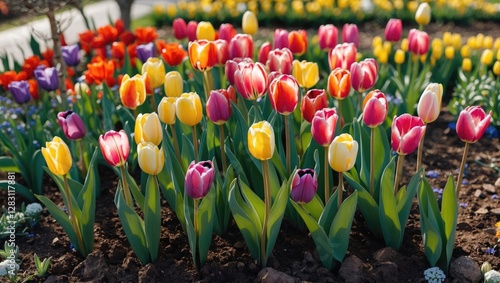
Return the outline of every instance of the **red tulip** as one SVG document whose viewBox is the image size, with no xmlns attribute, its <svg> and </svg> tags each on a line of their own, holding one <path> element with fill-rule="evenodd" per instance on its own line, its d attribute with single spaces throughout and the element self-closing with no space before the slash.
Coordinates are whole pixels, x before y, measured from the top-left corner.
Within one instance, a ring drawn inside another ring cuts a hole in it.
<svg viewBox="0 0 500 283">
<path fill-rule="evenodd" d="M 328 101 L 325 89 L 310 89 L 302 99 L 301 104 L 301 112 L 304 119 L 310 123 L 311 123 L 315 113 L 319 110 L 328 107 Z"/>
<path fill-rule="evenodd" d="M 247 34 L 236 34 L 231 40 L 229 43 L 229 55 L 231 59 L 239 57 L 242 58 L 248 57 L 249 58 L 253 58 L 253 40 L 251 36 Z"/>
<path fill-rule="evenodd" d="M 345 70 L 350 70 L 352 63 L 356 61 L 357 48 L 354 44 L 350 43 L 343 43 L 339 44 L 329 52 L 329 61 L 330 69 L 332 70 L 339 67 Z"/>
<path fill-rule="evenodd" d="M 345 98 L 349 95 L 351 88 L 351 76 L 350 72 L 344 69 L 339 68 L 335 68 L 330 74 L 328 78 L 328 91 L 332 97 L 341 100 Z"/>
<path fill-rule="evenodd" d="M 217 55 L 217 65 L 225 65 L 227 60 L 229 59 L 229 48 L 228 50 L 229 45 L 227 41 L 222 39 L 217 39 L 219 40 L 215 40 L 214 43 L 216 47 Z"/>
<path fill-rule="evenodd" d="M 288 36 L 289 44 L 289 48 L 292 53 L 299 56 L 302 55 L 307 52 L 307 34 L 305 30 L 297 30 L 299 31 L 294 31 L 290 32 Z"/>
<path fill-rule="evenodd" d="M 211 69 L 217 62 L 217 50 L 215 45 L 213 41 L 202 40 L 193 41 L 189 42 L 188 48 L 188 52 L 190 61 L 193 68 L 200 71 L 206 71 Z"/>
<path fill-rule="evenodd" d="M 291 51 L 287 48 L 280 49 L 275 49 L 270 51 L 268 57 L 267 65 L 271 73 L 275 71 L 279 72 L 283 74 L 291 74 L 293 64 L 293 55 Z"/>
<path fill-rule="evenodd" d="M 135 33 L 137 42 L 139 44 L 144 44 L 148 43 L 153 42 L 158 38 L 158 35 L 155 27 L 149 27 L 151 26 L 147 27 L 139 27 L 135 29 Z"/>
<path fill-rule="evenodd" d="M 359 45 L 359 33 L 358 28 L 356 24 L 344 24 L 342 31 L 342 41 L 345 43 L 353 43 L 357 48 Z"/>
<path fill-rule="evenodd" d="M 298 169 L 295 174 L 292 182 L 291 187 L 290 196 L 295 202 L 304 204 L 310 202 L 314 197 L 316 193 L 318 184 L 317 182 L 317 178 L 316 174 L 314 170 L 309 168 L 307 169 Z"/>
<path fill-rule="evenodd" d="M 223 23 L 225 24 L 221 24 L 219 28 L 219 39 L 222 39 L 228 41 L 226 42 L 230 42 L 232 38 L 236 35 L 236 31 L 232 25 L 228 23 Z"/>
<path fill-rule="evenodd" d="M 297 82 L 293 76 L 285 74 L 283 74 L 272 81 L 269 86 L 269 96 L 271 104 L 274 110 L 284 115 L 288 115 L 295 110 L 298 103 L 299 91 L 299 86 Z"/>
<path fill-rule="evenodd" d="M 113 42 L 111 46 L 111 53 L 112 57 L 120 60 L 124 58 L 125 54 L 125 46 L 123 42 Z"/>
<path fill-rule="evenodd" d="M 363 102 L 363 120 L 366 125 L 371 128 L 375 128 L 384 122 L 388 112 L 388 105 L 387 100 L 385 94 L 378 90 L 373 90 L 366 96 Z"/>
<path fill-rule="evenodd" d="M 401 155 L 405 155 L 410 154 L 415 150 L 416 150 L 425 132 L 426 126 L 422 119 L 416 116 L 412 116 L 409 114 L 404 114 L 398 117 L 394 117 L 391 130 L 391 146 L 394 151 Z"/>
<path fill-rule="evenodd" d="M 274 48 L 277 49 L 285 48 L 289 48 L 289 34 L 287 30 L 281 29 L 276 29 L 274 35 Z"/>
<path fill-rule="evenodd" d="M 214 123 L 218 125 L 222 125 L 230 118 L 231 112 L 231 106 L 229 96 L 228 98 L 226 90 L 226 95 L 222 92 L 216 91 L 217 90 L 212 90 L 206 104 L 206 112 L 209 119 Z"/>
<path fill-rule="evenodd" d="M 110 25 L 104 25 L 106 26 L 99 27 L 97 30 L 98 34 L 101 35 L 105 45 L 111 44 L 113 42 L 117 40 L 118 36 L 118 30 L 114 27 Z"/>
<path fill-rule="evenodd" d="M 359 92 L 363 92 L 369 89 L 375 85 L 378 75 L 378 66 L 376 60 L 372 58 L 368 58 L 363 61 L 359 62 L 354 62 L 351 66 L 350 70 L 351 76 L 351 82 L 352 86 L 355 90 Z"/>
<path fill-rule="evenodd" d="M 255 100 L 265 94 L 267 90 L 268 83 L 268 79 L 266 70 L 264 65 L 258 62 L 254 63 L 240 62 L 238 65 L 238 69 L 235 71 L 234 76 L 236 90 L 247 100 Z"/>
<path fill-rule="evenodd" d="M 408 39 L 408 50 L 413 53 L 417 55 L 421 55 L 427 53 L 429 49 L 429 37 L 427 33 L 426 32 L 415 29 L 411 29 L 409 32 Z"/>
<path fill-rule="evenodd" d="M 130 151 L 129 140 L 125 131 L 121 130 L 118 132 L 111 130 L 102 135 L 100 135 L 99 140 L 99 145 L 103 156 L 106 161 L 112 166 L 119 166 L 123 165 L 127 161 Z"/>
<path fill-rule="evenodd" d="M 327 24 L 329 25 L 321 25 L 318 30 L 319 44 L 320 48 L 323 50 L 330 50 L 334 48 L 337 44 L 338 40 L 338 32 L 337 28 L 333 25 L 331 24 Z"/>
<path fill-rule="evenodd" d="M 396 42 L 400 40 L 402 36 L 402 23 L 401 19 L 396 19 L 394 18 L 389 20 L 386 26 L 385 31 L 385 38 L 387 41 Z"/>
<path fill-rule="evenodd" d="M 185 180 L 185 191 L 186 195 L 194 199 L 199 199 L 204 197 L 209 191 L 211 187 L 215 173 L 215 170 L 212 162 L 208 160 L 209 161 L 203 161 L 196 163 L 194 161 L 190 164 L 186 173 Z"/>
<path fill-rule="evenodd" d="M 324 147 L 329 146 L 333 140 L 338 119 L 338 116 L 333 108 L 326 108 L 317 111 L 314 116 L 312 120 L 311 127 L 311 132 L 312 136 L 316 142 L 320 145 Z"/>
<path fill-rule="evenodd" d="M 456 129 L 458 137 L 464 142 L 473 143 L 477 142 L 483 135 L 490 123 L 492 114 L 491 110 L 487 116 L 485 112 L 480 106 L 469 106 L 460 112 L 458 120 L 457 119 Z"/>
<path fill-rule="evenodd" d="M 250 58 L 235 58 L 232 60 L 227 60 L 225 66 L 225 73 L 228 80 L 231 85 L 235 85 L 235 78 L 234 80 L 235 73 L 238 68 L 238 64 L 241 62 L 249 63 L 253 63 L 253 60 Z"/>
<path fill-rule="evenodd" d="M 264 42 L 259 49 L 258 56 L 258 62 L 259 62 L 265 65 L 267 64 L 267 59 L 268 61 L 269 54 L 272 48 L 272 46 L 270 42 Z"/>
<path fill-rule="evenodd" d="M 189 41 L 193 41 L 196 40 L 196 35 L 197 27 L 198 23 L 195 21 L 189 21 L 187 25 L 186 30 L 187 36 Z"/>
<path fill-rule="evenodd" d="M 174 37 L 179 40 L 180 40 L 184 39 L 187 35 L 187 25 L 184 19 L 180 18 L 177 18 L 173 20 L 172 26 L 174 34 Z"/>
<path fill-rule="evenodd" d="M 161 54 L 160 53 L 161 56 L 169 66 L 173 66 L 173 67 L 177 66 L 182 63 L 187 55 L 186 51 L 183 49 L 182 45 L 181 45 L 177 43 L 166 43 L 166 44 L 162 46 L 160 50 Z"/>
</svg>

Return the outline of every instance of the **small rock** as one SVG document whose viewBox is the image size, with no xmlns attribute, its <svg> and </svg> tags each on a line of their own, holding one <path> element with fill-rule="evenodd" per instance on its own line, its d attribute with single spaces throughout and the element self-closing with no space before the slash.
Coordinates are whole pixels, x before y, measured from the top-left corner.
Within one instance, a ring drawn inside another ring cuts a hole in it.
<svg viewBox="0 0 500 283">
<path fill-rule="evenodd" d="M 479 265 L 473 260 L 469 257 L 465 256 L 461 256 L 452 262 L 450 268 L 450 275 L 455 281 L 460 282 L 467 282 L 476 283 L 481 281 L 482 277 L 481 271 Z"/>
<path fill-rule="evenodd" d="M 76 277 L 86 281 L 102 282 L 104 279 L 108 271 L 108 264 L 107 264 L 103 254 L 99 251 L 95 251 L 88 255 L 86 259 L 82 262 L 76 266 L 71 275 L 72 277 Z"/>
<path fill-rule="evenodd" d="M 259 269 L 259 268 L 256 264 L 252 262 L 252 263 L 249 264 L 249 270 L 254 273 L 256 273 Z"/>
<path fill-rule="evenodd" d="M 348 257 L 343 261 L 339 270 L 339 274 L 340 278 L 346 282 L 353 283 L 358 283 L 364 282 L 364 277 L 363 279 L 362 273 L 364 266 L 364 265 L 363 261 L 354 255 L 352 255 Z"/>
<path fill-rule="evenodd" d="M 477 229 L 483 229 L 485 225 L 483 224 L 485 223 L 481 222 L 479 223 L 474 227 Z"/>
<path fill-rule="evenodd" d="M 495 183 L 495 187 L 500 188 L 500 178 L 498 178 Z"/>
<path fill-rule="evenodd" d="M 303 271 L 306 273 L 314 273 L 318 267 L 318 263 L 314 260 L 313 255 L 309 252 L 304 252 L 304 258 L 302 262 L 303 262 L 304 266 L 305 266 Z"/>
<path fill-rule="evenodd" d="M 259 282 L 266 283 L 295 283 L 295 279 L 289 275 L 285 274 L 287 273 L 280 272 L 272 268 L 268 267 L 266 267 L 259 272 L 257 276 L 259 281 Z"/>
<path fill-rule="evenodd" d="M 484 232 L 491 235 L 496 235 L 497 230 L 494 228 L 487 228 L 482 231 Z"/>
<path fill-rule="evenodd" d="M 489 212 L 488 209 L 487 209 L 483 207 L 484 208 L 481 208 L 474 212 L 477 214 L 487 214 Z"/>
<path fill-rule="evenodd" d="M 237 262 L 237 268 L 239 271 L 243 271 L 245 266 L 246 265 L 242 262 Z"/>
<path fill-rule="evenodd" d="M 326 276 L 329 272 L 329 270 L 328 269 L 324 267 L 319 267 L 321 268 L 318 268 L 316 272 L 320 275 L 322 276 Z"/>
<path fill-rule="evenodd" d="M 56 236 L 53 240 L 51 245 L 54 247 L 56 247 L 60 246 L 60 239 L 57 237 Z"/>
<path fill-rule="evenodd" d="M 392 248 L 388 247 L 386 247 L 376 251 L 373 255 L 373 257 L 376 261 L 381 262 L 385 262 L 389 261 L 393 262 L 397 262 L 400 257 L 400 254 Z"/>
<path fill-rule="evenodd" d="M 398 266 L 396 263 L 392 262 L 381 262 L 377 264 L 373 271 L 374 274 L 377 279 L 377 282 L 395 283 L 399 282 L 398 277 Z"/>
<path fill-rule="evenodd" d="M 496 187 L 494 185 L 490 184 L 483 184 L 483 189 L 487 192 L 491 194 L 496 194 L 497 192 Z"/>
<path fill-rule="evenodd" d="M 48 277 L 44 282 L 51 283 L 64 283 L 68 282 L 68 278 L 65 276 L 52 275 Z"/>
<path fill-rule="evenodd" d="M 494 208 L 490 210 L 490 214 L 491 213 L 498 216 L 499 214 L 500 216 L 500 208 Z"/>
<path fill-rule="evenodd" d="M 474 197 L 484 199 L 486 196 L 483 192 L 482 190 L 478 189 L 474 192 Z"/>
<path fill-rule="evenodd" d="M 465 222 L 461 222 L 457 224 L 457 231 L 472 231 L 472 226 L 468 223 Z"/>
</svg>

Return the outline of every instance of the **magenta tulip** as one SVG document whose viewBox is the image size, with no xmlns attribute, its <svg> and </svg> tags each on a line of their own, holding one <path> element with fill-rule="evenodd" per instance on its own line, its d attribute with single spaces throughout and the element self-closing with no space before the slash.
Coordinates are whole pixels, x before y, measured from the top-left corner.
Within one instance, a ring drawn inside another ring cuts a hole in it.
<svg viewBox="0 0 500 283">
<path fill-rule="evenodd" d="M 365 98 L 363 104 L 363 120 L 366 125 L 371 128 L 374 128 L 380 125 L 385 121 L 388 111 L 388 103 L 385 94 L 378 90 L 372 90 Z"/>
<path fill-rule="evenodd" d="M 353 43 L 357 48 L 359 45 L 359 33 L 358 28 L 356 24 L 344 24 L 342 31 L 342 41 L 345 43 Z"/>
<path fill-rule="evenodd" d="M 209 119 L 214 123 L 218 125 L 224 124 L 230 117 L 231 113 L 231 106 L 229 97 L 225 95 L 221 91 L 212 90 L 206 104 L 206 112 Z M 226 93 L 227 95 L 227 90 Z"/>
<path fill-rule="evenodd" d="M 289 33 L 287 30 L 281 29 L 279 29 L 279 28 L 275 30 L 274 37 L 274 48 L 277 49 L 285 48 L 289 48 L 289 36 L 288 38 Z"/>
<path fill-rule="evenodd" d="M 355 45 L 351 43 L 343 43 L 339 44 L 328 53 L 329 57 L 329 61 L 330 69 L 333 70 L 336 68 L 341 68 L 345 70 L 350 70 L 351 66 L 356 60 L 357 49 Z"/>
<path fill-rule="evenodd" d="M 314 197 L 316 193 L 318 184 L 317 179 L 316 172 L 312 169 L 306 168 L 308 169 L 298 169 L 295 174 L 291 185 L 291 189 L 290 196 L 292 200 L 298 203 L 305 204 L 310 202 Z"/>
<path fill-rule="evenodd" d="M 231 40 L 229 43 L 229 55 L 231 59 L 236 58 L 253 58 L 253 40 L 251 36 L 247 34 L 236 34 Z"/>
<path fill-rule="evenodd" d="M 187 35 L 187 25 L 184 19 L 180 18 L 175 18 L 172 23 L 172 27 L 174 32 L 174 35 L 176 39 L 180 40 L 184 39 Z"/>
<path fill-rule="evenodd" d="M 79 115 L 75 112 L 68 110 L 69 111 L 59 112 L 57 116 L 58 118 L 58 122 L 63 131 L 65 135 L 68 139 L 77 140 L 81 139 L 81 138 L 85 137 L 87 131 L 84 123 Z"/>
<path fill-rule="evenodd" d="M 338 32 L 337 28 L 333 25 L 332 24 L 329 24 L 325 25 L 321 25 L 318 30 L 319 44 L 320 48 L 323 50 L 330 50 L 334 48 L 337 45 L 338 41 Z"/>
<path fill-rule="evenodd" d="M 391 130 L 391 146 L 394 151 L 401 155 L 406 155 L 412 153 L 418 146 L 423 135 L 424 135 L 426 127 L 422 119 L 416 116 L 412 116 L 409 114 L 405 114 L 394 118 Z"/>
<path fill-rule="evenodd" d="M 222 39 L 228 42 L 230 42 L 232 38 L 236 35 L 236 31 L 233 26 L 234 25 L 227 23 L 223 23 L 225 24 L 221 24 L 219 28 L 219 39 Z"/>
<path fill-rule="evenodd" d="M 312 120 L 311 127 L 311 132 L 312 136 L 317 143 L 324 147 L 329 146 L 333 140 L 335 132 L 338 116 L 333 108 L 324 108 L 324 109 L 317 111 L 314 116 Z"/>
<path fill-rule="evenodd" d="M 102 135 L 100 135 L 99 140 L 99 145 L 104 158 L 111 166 L 121 166 L 126 163 L 130 152 L 129 140 L 125 131 L 121 130 L 118 132 L 111 130 Z"/>
<path fill-rule="evenodd" d="M 203 161 L 196 163 L 193 161 L 189 166 L 185 178 L 185 191 L 186 195 L 194 199 L 198 199 L 202 198 L 207 194 L 211 187 L 214 178 L 215 170 L 212 161 Z"/>
<path fill-rule="evenodd" d="M 408 37 L 408 50 L 413 53 L 417 55 L 422 55 L 427 53 L 429 49 L 429 37 L 427 33 L 426 32 L 415 29 L 411 29 L 409 32 Z"/>
<path fill-rule="evenodd" d="M 351 76 L 351 84 L 354 89 L 359 92 L 363 92 L 373 87 L 377 81 L 378 75 L 378 66 L 376 60 L 372 58 L 368 58 L 360 62 L 354 62 L 351 66 L 350 70 Z"/>
<path fill-rule="evenodd" d="M 192 20 L 188 22 L 186 29 L 187 36 L 189 41 L 193 41 L 197 39 L 196 35 L 197 27 L 198 23 L 197 22 Z"/>
<path fill-rule="evenodd" d="M 389 20 L 386 26 L 385 31 L 385 38 L 387 41 L 396 42 L 400 40 L 402 36 L 402 23 L 401 19 L 396 19 L 394 18 Z"/>
<path fill-rule="evenodd" d="M 269 68 L 270 72 L 278 71 L 283 74 L 291 74 L 292 70 L 293 62 L 293 55 L 291 51 L 287 48 L 283 48 L 281 49 L 275 49 L 270 51 L 268 55 L 267 65 Z"/>
<path fill-rule="evenodd" d="M 217 53 L 217 61 L 216 65 L 221 66 L 225 65 L 227 61 L 229 58 L 229 45 L 227 41 L 222 39 L 219 39 L 214 41 Z"/>
<path fill-rule="evenodd" d="M 480 106 L 469 106 L 460 112 L 458 120 L 457 119 L 456 129 L 458 137 L 463 141 L 469 143 L 475 143 L 481 138 L 488 127 L 490 123 L 492 114 L 491 110 L 487 116 L 485 112 Z"/>
</svg>

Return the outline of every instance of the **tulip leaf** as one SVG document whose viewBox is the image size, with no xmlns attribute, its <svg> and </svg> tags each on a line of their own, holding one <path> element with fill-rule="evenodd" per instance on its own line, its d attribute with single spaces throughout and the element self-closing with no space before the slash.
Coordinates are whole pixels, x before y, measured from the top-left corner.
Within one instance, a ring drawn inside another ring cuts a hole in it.
<svg viewBox="0 0 500 283">
<path fill-rule="evenodd" d="M 12 172 L 19 173 L 21 172 L 17 164 L 12 157 L 8 156 L 0 156 L 0 171 L 7 172 Z"/>
<path fill-rule="evenodd" d="M 147 245 L 152 262 L 155 262 L 157 258 L 159 247 L 160 238 L 161 230 L 161 216 L 160 195 L 158 186 L 158 182 L 155 175 L 148 175 L 147 180 L 145 196 L 144 201 L 144 211 L 143 209 L 144 216 L 145 234 Z"/>
<path fill-rule="evenodd" d="M 379 127 L 373 128 L 374 134 L 374 164 L 375 188 L 379 188 L 380 178 L 383 168 L 385 168 L 390 161 L 390 157 L 391 149 L 387 134 L 385 130 L 382 125 L 377 126 Z M 375 189 L 374 198 L 377 199 L 379 198 L 377 189 Z"/>
<path fill-rule="evenodd" d="M 317 193 L 314 197 L 309 203 L 304 204 L 303 207 L 316 222 L 319 222 L 319 220 L 324 210 L 324 208 L 322 200 Z"/>
<path fill-rule="evenodd" d="M 182 144 L 183 144 L 182 148 L 182 152 L 181 152 L 183 167 L 187 168 L 191 162 L 191 161 L 195 160 L 199 160 L 197 156 L 195 159 L 194 152 L 194 148 L 193 144 L 189 138 L 187 136 L 183 134 L 182 137 Z"/>
<path fill-rule="evenodd" d="M 346 254 L 349 244 L 350 234 L 355 211 L 356 211 L 358 195 L 357 191 L 354 191 L 350 196 L 345 199 L 336 213 L 329 232 L 329 236 L 330 242 L 333 252 L 333 256 L 337 261 L 342 262 Z"/>
<path fill-rule="evenodd" d="M 33 202 L 36 200 L 35 196 L 31 190 L 17 182 L 13 183 L 15 184 L 10 183 L 9 185 L 9 180 L 1 180 L 0 183 L 0 189 L 6 190 L 6 191 L 10 190 L 11 191 L 15 190 L 16 194 L 25 198 L 31 202 Z"/>
<path fill-rule="evenodd" d="M 442 240 L 446 242 L 446 248 L 445 252 L 446 256 L 446 270 L 449 265 L 452 255 L 455 242 L 455 236 L 457 223 L 458 211 L 458 205 L 453 177 L 450 175 L 443 191 L 443 194 L 441 208 L 441 213 L 444 226 L 444 231 L 445 239 Z"/>
<path fill-rule="evenodd" d="M 144 210 L 144 196 L 140 189 L 139 188 L 135 180 L 130 174 L 128 170 L 125 170 L 125 175 L 130 192 L 134 199 L 136 203 L 143 212 Z"/>
<path fill-rule="evenodd" d="M 380 220 L 380 224 L 386 245 L 395 249 L 398 250 L 402 242 L 403 237 L 402 232 L 402 225 L 399 221 L 396 200 L 393 190 L 395 165 L 394 163 L 395 157 L 391 161 L 386 167 L 383 172 L 380 187 L 379 214 Z"/>
<path fill-rule="evenodd" d="M 332 230 L 331 229 L 331 225 L 333 224 L 334 218 L 337 213 L 339 207 L 338 206 L 338 190 L 335 190 L 335 191 L 326 204 L 324 209 L 318 221 L 319 225 L 326 231 L 324 232 Z"/>
<path fill-rule="evenodd" d="M 69 190 L 69 197 L 66 192 L 66 191 L 63 177 L 58 175 L 53 174 L 47 167 L 43 167 L 43 168 L 46 172 L 54 181 L 58 187 L 64 202 L 67 207 L 68 205 L 68 201 L 71 201 L 74 207 L 79 207 L 75 197 L 80 193 L 82 186 L 82 184 L 72 179 L 68 178 L 67 179 Z"/>
<path fill-rule="evenodd" d="M 30 33 L 30 45 L 33 55 L 37 55 L 41 58 L 43 58 L 40 47 L 40 45 L 36 39 L 35 40 L 34 33 Z M 25 58 L 24 55 L 23 57 Z"/>
<path fill-rule="evenodd" d="M 104 131 L 114 130 L 113 120 L 114 104 L 113 102 L 109 100 L 108 93 L 111 91 L 105 82 L 102 83 L 103 89 L 103 94 L 101 99 L 102 109 L 103 118 L 102 118 L 104 129 Z"/>
<path fill-rule="evenodd" d="M 233 153 L 229 148 L 230 147 L 226 147 L 226 153 L 229 160 L 234 169 L 235 173 L 241 181 L 245 183 L 249 183 L 245 173 L 245 171 L 239 161 Z"/>
<path fill-rule="evenodd" d="M 214 232 L 219 235 L 224 234 L 227 229 L 229 222 L 230 214 L 230 210 L 228 202 L 229 191 L 231 182 L 235 179 L 234 171 L 232 165 L 230 164 L 225 173 L 224 180 L 223 182 L 221 175 L 217 170 L 216 175 L 216 180 L 214 183 L 216 190 L 216 204 L 215 202 L 216 210 L 214 224 Z"/>
<path fill-rule="evenodd" d="M 403 236 L 404 234 L 407 222 L 414 199 L 418 188 L 419 187 L 421 178 L 420 177 L 424 169 L 421 169 L 413 176 L 408 185 L 405 189 L 401 189 L 398 194 L 397 199 L 397 211 L 400 223 L 402 228 L 401 232 Z"/>
<path fill-rule="evenodd" d="M 369 158 L 370 156 L 369 136 L 368 135 L 361 126 L 357 119 L 354 119 L 351 128 L 351 134 L 353 137 L 353 139 L 357 141 L 359 145 L 359 150 L 360 152 L 356 160 L 355 167 L 358 173 L 359 177 L 360 185 L 364 188 L 368 188 L 369 180 L 369 160 L 365 160 L 365 158 Z"/>
<path fill-rule="evenodd" d="M 203 124 L 201 128 L 204 129 L 201 134 L 199 145 L 199 153 L 197 161 L 198 160 L 209 160 L 214 154 L 213 150 L 210 152 L 207 147 L 207 137 L 208 129 L 207 123 L 205 119 L 202 119 L 201 123 Z M 213 131 L 210 133 L 213 138 L 215 137 L 215 132 Z M 208 123 L 208 124 L 212 124 L 213 123 Z"/>
<path fill-rule="evenodd" d="M 123 124 L 125 124 L 125 122 L 127 122 L 131 125 L 135 125 L 135 119 L 131 112 L 126 108 L 121 105 L 120 105 L 116 107 L 116 111 L 118 116 Z"/>
<path fill-rule="evenodd" d="M 265 203 L 248 185 L 244 183 L 240 183 L 242 195 L 245 201 L 253 212 L 257 218 L 256 217 L 257 222 L 255 222 L 258 226 L 262 227 L 264 221 L 265 211 Z"/>
<path fill-rule="evenodd" d="M 287 182 L 284 182 L 276 197 L 276 198 L 272 204 L 268 221 L 267 237 L 266 248 L 266 258 L 269 258 L 270 254 L 271 254 L 273 249 L 280 230 L 281 224 L 288 201 L 289 197 L 288 198 L 290 183 L 291 180 Z"/>
<path fill-rule="evenodd" d="M 200 266 L 205 263 L 212 240 L 212 236 L 214 220 L 215 212 L 214 214 L 215 198 L 216 193 L 215 188 L 211 188 L 207 194 L 201 201 L 198 214 L 199 232 L 198 242 Z"/>
<path fill-rule="evenodd" d="M 424 250 L 427 258 L 431 266 L 435 266 L 441 256 L 442 252 L 442 240 L 440 235 L 440 231 L 437 222 L 436 215 L 431 213 L 428 215 L 422 213 L 422 223 L 425 223 L 425 225 L 422 225 L 422 236 L 424 244 Z"/>
</svg>

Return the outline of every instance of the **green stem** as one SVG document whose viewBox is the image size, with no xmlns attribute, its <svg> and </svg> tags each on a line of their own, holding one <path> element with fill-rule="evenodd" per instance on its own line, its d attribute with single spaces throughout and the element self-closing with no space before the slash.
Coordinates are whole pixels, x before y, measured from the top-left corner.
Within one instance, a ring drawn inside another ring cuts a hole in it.
<svg viewBox="0 0 500 283">
<path fill-rule="evenodd" d="M 195 245 L 197 250 L 199 239 L 199 229 L 198 224 L 199 226 L 198 219 L 198 210 L 199 199 L 194 199 L 193 202 L 194 209 L 193 222 L 195 237 L 196 241 Z M 199 266 L 198 262 L 197 261 L 194 265 Z"/>
<path fill-rule="evenodd" d="M 329 178 L 329 173 L 328 175 L 329 169 L 329 157 L 328 159 L 329 147 L 327 146 L 325 147 L 324 148 L 324 180 L 325 184 L 324 189 L 324 197 L 325 205 L 327 204 L 330 197 Z"/>
<path fill-rule="evenodd" d="M 359 114 L 363 112 L 362 106 L 363 98 L 363 94 L 362 92 L 358 92 L 358 102 L 357 113 L 356 111 L 357 115 L 355 116 L 359 116 Z"/>
<path fill-rule="evenodd" d="M 225 71 L 225 67 L 226 66 L 222 65 L 220 66 L 219 67 L 219 74 L 221 86 L 222 89 L 226 89 L 227 85 L 226 86 L 226 81 L 224 71 Z"/>
<path fill-rule="evenodd" d="M 197 163 L 198 160 L 198 144 L 196 130 L 195 126 L 192 126 L 193 146 L 194 144 L 194 158 Z"/>
<path fill-rule="evenodd" d="M 457 183 L 456 189 L 456 193 L 457 199 L 458 199 L 460 187 L 462 182 L 463 174 L 465 166 L 470 143 L 466 142 L 463 155 L 459 173 Z"/>
<path fill-rule="evenodd" d="M 152 112 L 156 112 L 157 111 L 157 107 L 155 99 L 155 92 L 153 88 L 153 93 L 149 96 Z"/>
<path fill-rule="evenodd" d="M 398 157 L 396 170 L 396 174 L 394 184 L 394 195 L 396 196 L 398 192 L 399 188 L 399 184 L 402 176 L 402 172 L 405 155 L 401 155 L 401 153 Z"/>
<path fill-rule="evenodd" d="M 124 197 L 126 202 L 129 207 L 133 208 L 133 207 L 130 190 L 129 189 L 127 178 L 127 172 L 126 174 L 125 164 L 121 166 L 120 165 L 121 174 L 122 188 L 124 193 Z"/>
<path fill-rule="evenodd" d="M 264 190 L 265 210 L 263 227 L 261 237 L 261 261 L 262 267 L 265 267 L 267 264 L 266 247 L 267 233 L 268 220 L 270 215 L 271 199 L 271 194 L 269 186 L 269 166 L 267 160 L 262 160 L 262 170 L 264 182 Z"/>
<path fill-rule="evenodd" d="M 290 143 L 290 139 L 289 134 L 290 136 L 289 123 L 289 116 L 287 115 L 284 116 L 285 122 L 285 139 L 286 145 L 285 143 L 286 149 L 286 165 L 287 175 L 288 177 L 291 173 L 291 164 Z"/>
<path fill-rule="evenodd" d="M 64 184 L 64 188 L 66 196 L 67 202 L 67 208 L 70 220 L 76 235 L 79 247 L 79 249 L 82 253 L 86 254 L 86 250 L 84 244 L 81 231 L 78 222 L 77 218 L 74 216 L 74 212 L 72 202 L 72 196 L 70 192 L 67 177 L 66 175 L 63 175 Z"/>
<path fill-rule="evenodd" d="M 222 174 L 224 175 L 227 169 L 226 154 L 225 155 L 224 144 L 225 138 L 224 133 L 224 129 L 223 125 L 219 125 L 220 139 L 221 161 L 222 159 Z"/>
<path fill-rule="evenodd" d="M 84 152 L 83 138 L 82 140 L 81 138 L 78 142 L 80 150 L 80 161 L 83 178 L 85 179 L 87 174 L 87 168 L 86 163 L 84 157 L 85 150 Z"/>
<path fill-rule="evenodd" d="M 175 124 L 172 124 L 171 127 L 172 136 L 174 149 L 175 151 L 176 157 L 179 163 L 183 162 L 182 161 L 182 160 L 178 143 L 177 135 L 175 127 Z"/>
<path fill-rule="evenodd" d="M 208 74 L 209 71 L 203 71 L 204 84 L 204 88 L 206 101 L 208 101 L 208 99 L 210 95 L 210 84 Z"/>
<path fill-rule="evenodd" d="M 337 198 L 337 202 L 338 201 L 337 205 L 338 205 L 337 209 L 339 209 L 342 203 L 343 199 L 342 199 L 344 188 L 343 176 L 343 172 L 338 172 L 339 176 L 339 182 L 337 190 L 338 194 L 337 195 L 338 200 Z"/>
<path fill-rule="evenodd" d="M 370 147 L 370 185 L 369 189 L 370 191 L 370 195 L 374 196 L 374 189 L 375 191 L 374 185 L 375 181 L 374 170 L 374 149 L 375 137 L 374 139 L 375 134 L 374 133 L 375 129 L 373 128 L 371 128 Z"/>
<path fill-rule="evenodd" d="M 416 172 L 418 172 L 422 166 L 422 159 L 424 143 L 425 135 L 425 130 L 419 143 L 417 154 L 417 159 Z"/>
</svg>

